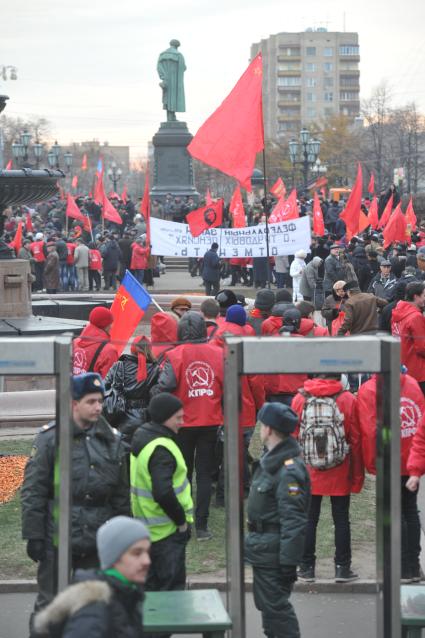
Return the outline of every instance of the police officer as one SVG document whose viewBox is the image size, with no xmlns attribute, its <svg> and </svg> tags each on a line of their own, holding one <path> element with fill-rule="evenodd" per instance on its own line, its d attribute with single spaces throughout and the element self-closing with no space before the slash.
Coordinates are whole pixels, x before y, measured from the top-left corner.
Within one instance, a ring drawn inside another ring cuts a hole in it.
<svg viewBox="0 0 425 638">
<path fill-rule="evenodd" d="M 104 392 L 102 378 L 97 373 L 88 373 L 72 378 L 72 412 L 71 427 L 73 431 L 72 458 L 72 520 L 71 541 L 73 569 L 97 567 L 96 532 L 101 525 L 115 515 L 130 515 L 129 488 L 125 446 L 119 434 L 115 432 L 101 415 Z M 38 563 L 37 579 L 38 593 L 35 603 L 34 613 L 47 605 L 55 596 L 54 523 L 55 508 L 54 495 L 54 483 L 56 450 L 56 424 L 52 422 L 44 427 L 34 440 L 30 458 L 26 466 L 21 496 L 22 502 L 22 535 L 27 541 L 27 553 L 32 560 Z M 30 628 L 33 620 L 31 616 Z"/>
<path fill-rule="evenodd" d="M 177 396 L 163 392 L 151 399 L 148 408 L 151 421 L 142 425 L 135 433 L 132 442 L 130 466 L 131 502 L 134 517 L 140 518 L 149 529 L 152 544 L 151 549 L 151 566 L 145 588 L 150 591 L 184 590 L 186 578 L 185 559 L 186 546 L 190 536 L 190 525 L 193 521 L 193 506 L 190 484 L 188 480 L 186 463 L 177 443 L 177 434 L 183 423 L 183 404 Z"/>
<path fill-rule="evenodd" d="M 258 419 L 261 424 L 260 434 L 261 440 L 267 451 L 262 457 L 253 479 L 248 501 L 248 532 L 245 543 L 245 558 L 252 564 L 254 577 L 253 588 L 255 606 L 261 611 L 264 634 L 269 638 L 300 638 L 298 621 L 289 599 L 296 577 L 296 568 L 302 558 L 308 514 L 310 491 L 309 475 L 300 454 L 300 449 L 295 439 L 290 436 L 297 426 L 298 417 L 290 407 L 279 403 L 265 403 L 258 413 Z"/>
</svg>

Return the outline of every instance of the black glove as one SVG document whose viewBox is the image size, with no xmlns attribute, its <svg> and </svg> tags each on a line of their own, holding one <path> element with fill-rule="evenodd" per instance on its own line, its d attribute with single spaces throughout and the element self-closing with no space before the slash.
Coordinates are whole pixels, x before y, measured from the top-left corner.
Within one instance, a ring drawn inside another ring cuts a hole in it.
<svg viewBox="0 0 425 638">
<path fill-rule="evenodd" d="M 43 560 L 46 556 L 45 545 L 45 541 L 38 539 L 29 539 L 27 545 L 27 554 L 34 562 L 38 562 Z"/>
<path fill-rule="evenodd" d="M 291 566 L 287 565 L 281 567 L 281 573 L 283 581 L 289 585 L 293 584 L 297 579 L 297 569 L 295 565 Z"/>
</svg>

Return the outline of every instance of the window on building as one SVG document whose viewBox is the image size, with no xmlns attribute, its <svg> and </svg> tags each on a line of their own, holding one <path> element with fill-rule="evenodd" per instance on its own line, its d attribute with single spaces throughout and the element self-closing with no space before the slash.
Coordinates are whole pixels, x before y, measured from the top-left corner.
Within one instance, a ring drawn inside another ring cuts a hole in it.
<svg viewBox="0 0 425 638">
<path fill-rule="evenodd" d="M 299 57 L 300 55 L 300 48 L 296 47 L 288 47 L 284 45 L 280 45 L 279 48 L 282 55 L 285 55 L 291 57 Z"/>
<path fill-rule="evenodd" d="M 307 47 L 306 50 L 306 55 L 309 56 L 316 56 L 316 47 Z"/>
<path fill-rule="evenodd" d="M 311 107 L 307 108 L 307 116 L 310 118 L 315 118 L 316 116 L 316 109 Z"/>
<path fill-rule="evenodd" d="M 316 87 L 317 83 L 316 79 L 314 78 L 307 77 L 306 80 L 306 86 L 312 88 Z"/>
<path fill-rule="evenodd" d="M 316 102 L 316 94 L 314 93 L 307 93 L 307 101 L 310 102 Z"/>
<path fill-rule="evenodd" d="M 346 88 L 354 87 L 358 87 L 359 83 L 359 78 L 356 76 L 340 76 L 340 87 L 343 88 L 348 87 Z"/>
<path fill-rule="evenodd" d="M 359 94 L 358 92 L 350 91 L 341 91 L 340 94 L 340 100 L 343 101 L 354 101 L 359 99 Z"/>
<path fill-rule="evenodd" d="M 325 62 L 324 65 L 324 71 L 328 73 L 333 71 L 333 63 Z"/>
<path fill-rule="evenodd" d="M 298 107 L 285 106 L 283 107 L 279 107 L 279 114 L 285 116 L 287 116 L 291 117 L 300 115 L 300 108 Z"/>
<path fill-rule="evenodd" d="M 301 77 L 297 76 L 292 77 L 288 76 L 284 76 L 282 77 L 278 77 L 278 85 L 281 86 L 300 86 L 301 84 Z"/>
<path fill-rule="evenodd" d="M 343 71 L 358 71 L 358 62 L 348 61 L 342 61 L 340 64 L 340 70 Z"/>
<path fill-rule="evenodd" d="M 278 65 L 278 70 L 281 71 L 301 71 L 301 66 L 299 62 L 295 61 L 286 61 L 284 62 L 279 62 Z"/>
<path fill-rule="evenodd" d="M 340 55 L 343 56 L 345 55 L 350 56 L 355 56 L 359 55 L 359 45 L 341 45 L 339 51 Z"/>
<path fill-rule="evenodd" d="M 306 67 L 305 68 L 306 72 L 315 72 L 316 68 L 316 67 L 315 63 L 306 63 Z"/>
<path fill-rule="evenodd" d="M 333 92 L 325 92 L 324 95 L 324 101 L 327 102 L 333 102 Z"/>
<path fill-rule="evenodd" d="M 286 122 L 279 122 L 278 125 L 278 131 L 282 132 L 289 131 L 294 131 L 298 129 L 299 123 L 297 122 L 288 121 Z"/>
<path fill-rule="evenodd" d="M 323 49 L 323 53 L 324 57 L 332 57 L 333 55 L 333 47 L 326 47 Z"/>
<path fill-rule="evenodd" d="M 326 88 L 330 88 L 334 86 L 334 82 L 333 77 L 324 77 L 324 87 Z"/>
</svg>

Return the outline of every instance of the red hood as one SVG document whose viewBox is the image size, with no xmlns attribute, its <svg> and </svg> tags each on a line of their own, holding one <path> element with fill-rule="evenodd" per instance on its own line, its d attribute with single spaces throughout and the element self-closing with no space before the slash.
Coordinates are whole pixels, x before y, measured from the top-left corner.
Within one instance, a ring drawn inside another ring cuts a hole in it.
<svg viewBox="0 0 425 638">
<path fill-rule="evenodd" d="M 265 320 L 262 324 L 261 329 L 261 335 L 273 335 L 278 334 L 279 330 L 282 326 L 282 317 L 276 316 L 271 316 Z"/>
<path fill-rule="evenodd" d="M 97 327 L 90 323 L 88 323 L 81 333 L 79 337 L 86 347 L 92 344 L 100 344 L 100 342 L 105 340 L 110 341 L 110 335 L 102 329 Z"/>
<path fill-rule="evenodd" d="M 312 319 L 308 318 L 302 318 L 301 320 L 300 327 L 298 331 L 298 333 L 304 336 L 305 336 L 311 332 L 314 328 L 314 322 Z"/>
<path fill-rule="evenodd" d="M 304 390 L 310 394 L 316 396 L 332 396 L 342 391 L 343 390 L 341 382 L 337 380 L 331 379 L 311 379 L 304 382 Z"/>
<path fill-rule="evenodd" d="M 164 312 L 158 312 L 151 318 L 151 343 L 162 343 L 177 342 L 177 330 L 178 324 L 175 318 L 168 313 Z M 156 357 L 165 350 L 170 348 L 166 345 L 162 346 L 156 345 L 152 348 Z"/>
<path fill-rule="evenodd" d="M 395 308 L 393 309 L 392 314 L 392 320 L 396 322 L 402 321 L 404 319 L 417 313 L 422 314 L 420 310 L 410 302 L 403 301 L 399 301 Z"/>
</svg>

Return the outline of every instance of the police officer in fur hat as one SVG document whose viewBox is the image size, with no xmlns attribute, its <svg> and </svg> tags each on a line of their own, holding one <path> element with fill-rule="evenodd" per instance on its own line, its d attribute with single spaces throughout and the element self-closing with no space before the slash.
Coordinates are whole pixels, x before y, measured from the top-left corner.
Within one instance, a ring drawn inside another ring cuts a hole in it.
<svg viewBox="0 0 425 638">
<path fill-rule="evenodd" d="M 128 473 L 126 463 L 126 450 L 119 433 L 113 430 L 101 414 L 105 387 L 99 374 L 87 373 L 72 378 L 71 426 L 73 435 L 72 444 L 72 522 L 71 535 L 72 569 L 98 567 L 96 547 L 96 532 L 101 525 L 114 516 L 130 514 Z M 57 448 L 56 423 L 52 422 L 43 427 L 34 440 L 30 458 L 26 466 L 21 496 L 22 504 L 22 534 L 27 543 L 27 555 L 38 564 L 37 576 L 38 590 L 34 612 L 38 612 L 52 600 L 55 594 L 55 512 L 56 508 L 54 482 Z M 29 624 L 32 629 L 33 615 Z"/>
<path fill-rule="evenodd" d="M 310 485 L 309 474 L 301 457 L 298 443 L 291 435 L 296 429 L 298 418 L 295 412 L 286 405 L 278 403 L 265 403 L 258 413 L 261 440 L 266 450 L 254 475 L 248 499 L 248 532 L 245 542 L 245 558 L 253 567 L 253 589 L 255 605 L 261 611 L 264 634 L 269 638 L 299 638 L 300 632 L 297 618 L 289 599 L 293 585 L 297 578 L 296 569 L 302 559 L 310 496 Z"/>
</svg>

